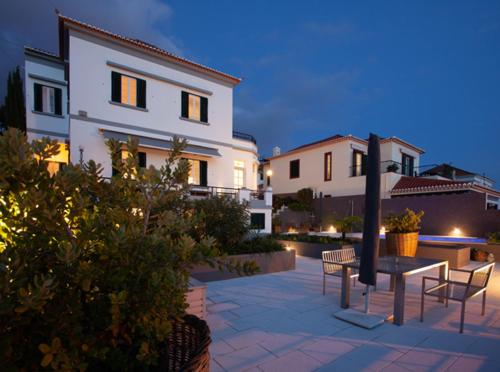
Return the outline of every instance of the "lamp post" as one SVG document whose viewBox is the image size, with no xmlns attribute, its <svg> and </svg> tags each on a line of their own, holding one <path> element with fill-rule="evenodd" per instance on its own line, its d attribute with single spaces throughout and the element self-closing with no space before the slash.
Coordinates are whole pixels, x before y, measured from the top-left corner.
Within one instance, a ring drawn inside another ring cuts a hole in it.
<svg viewBox="0 0 500 372">
<path fill-rule="evenodd" d="M 270 169 L 268 169 L 266 173 L 267 181 L 266 179 L 267 187 L 271 186 L 271 178 L 273 174 L 273 171 Z"/>
</svg>

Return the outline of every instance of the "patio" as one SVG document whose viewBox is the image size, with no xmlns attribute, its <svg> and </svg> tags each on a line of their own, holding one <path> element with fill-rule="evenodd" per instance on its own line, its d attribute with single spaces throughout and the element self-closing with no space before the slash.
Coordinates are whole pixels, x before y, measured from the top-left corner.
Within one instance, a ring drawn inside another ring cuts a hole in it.
<svg viewBox="0 0 500 372">
<path fill-rule="evenodd" d="M 489 285 L 486 315 L 480 317 L 481 297 L 474 298 L 467 304 L 464 335 L 458 333 L 460 303 L 450 302 L 448 310 L 443 304 L 427 299 L 424 324 L 419 322 L 421 275 L 438 276 L 437 269 L 410 277 L 406 284 L 406 294 L 405 325 L 400 327 L 388 322 L 372 330 L 366 330 L 335 319 L 332 314 L 340 310 L 339 300 L 341 283 L 341 278 L 327 278 L 327 296 L 322 296 L 322 275 L 321 260 L 297 257 L 296 270 L 292 271 L 207 283 L 208 320 L 213 340 L 210 351 L 212 356 L 211 371 L 235 371 L 242 370 L 265 371 L 307 371 L 356 370 L 413 371 L 457 369 L 467 371 L 498 371 L 500 359 L 500 272 L 496 271 Z M 388 292 L 389 279 L 388 275 L 378 275 L 378 291 L 371 295 L 371 310 L 376 313 L 388 314 L 392 311 L 393 293 Z M 358 283 L 355 288 L 351 288 L 351 304 L 353 308 L 363 309 L 362 285 Z M 452 273 L 452 279 L 462 279 L 461 274 Z"/>
</svg>

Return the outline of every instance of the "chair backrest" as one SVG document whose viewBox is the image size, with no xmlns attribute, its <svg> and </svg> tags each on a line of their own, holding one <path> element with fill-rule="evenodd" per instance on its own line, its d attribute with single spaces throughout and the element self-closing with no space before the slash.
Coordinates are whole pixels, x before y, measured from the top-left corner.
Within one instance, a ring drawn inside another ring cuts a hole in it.
<svg viewBox="0 0 500 372">
<path fill-rule="evenodd" d="M 324 273 L 332 273 L 337 272 L 342 270 L 342 266 L 336 263 L 352 262 L 356 259 L 355 254 L 354 247 L 348 247 L 341 249 L 337 250 L 325 251 L 322 252 L 323 268 Z"/>
<path fill-rule="evenodd" d="M 470 290 L 474 291 L 474 290 L 486 288 L 490 279 L 492 275 L 495 264 L 493 261 L 492 263 L 486 264 L 475 269 L 471 271 L 468 282 L 467 291 L 468 293 Z"/>
</svg>

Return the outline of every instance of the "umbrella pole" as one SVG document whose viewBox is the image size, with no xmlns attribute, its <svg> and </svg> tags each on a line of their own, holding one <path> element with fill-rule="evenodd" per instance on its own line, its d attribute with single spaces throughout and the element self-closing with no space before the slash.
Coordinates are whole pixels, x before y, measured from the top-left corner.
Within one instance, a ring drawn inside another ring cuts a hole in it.
<svg viewBox="0 0 500 372">
<path fill-rule="evenodd" d="M 370 285 L 366 285 L 365 296 L 365 313 L 368 314 L 369 312 L 369 305 L 370 289 Z"/>
</svg>

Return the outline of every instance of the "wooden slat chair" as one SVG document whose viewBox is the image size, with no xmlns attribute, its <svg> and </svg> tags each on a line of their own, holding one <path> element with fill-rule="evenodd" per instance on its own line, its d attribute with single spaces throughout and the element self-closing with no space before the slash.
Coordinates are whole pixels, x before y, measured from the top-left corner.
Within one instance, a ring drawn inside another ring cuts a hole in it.
<svg viewBox="0 0 500 372">
<path fill-rule="evenodd" d="M 345 245 L 343 249 L 328 251 L 322 251 L 323 271 L 324 272 L 323 279 L 323 295 L 325 295 L 326 279 L 327 275 L 342 277 L 342 266 L 338 263 L 351 262 L 356 259 L 354 247 Z M 359 275 L 357 271 L 353 269 L 350 276 L 353 280 L 353 286 L 355 286 L 356 279 Z"/>
<path fill-rule="evenodd" d="M 461 302 L 460 333 L 463 333 L 466 301 L 478 295 L 483 294 L 481 315 L 485 315 L 486 297 L 486 292 L 488 283 L 494 270 L 495 262 L 486 264 L 472 270 L 456 269 L 450 269 L 450 271 L 464 272 L 469 274 L 468 282 L 463 282 L 447 280 L 429 288 L 425 287 L 426 281 L 429 280 L 440 282 L 438 278 L 428 277 L 424 276 L 422 279 L 421 310 L 420 321 L 423 322 L 424 302 L 424 296 L 442 297 L 444 291 L 445 306 L 448 307 L 448 300 Z"/>
</svg>

